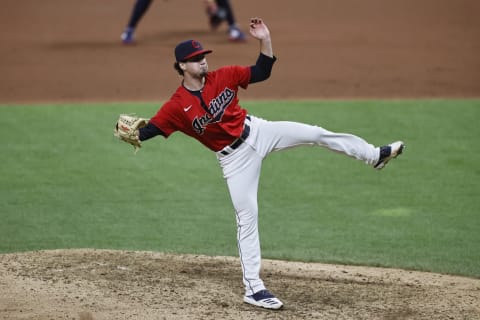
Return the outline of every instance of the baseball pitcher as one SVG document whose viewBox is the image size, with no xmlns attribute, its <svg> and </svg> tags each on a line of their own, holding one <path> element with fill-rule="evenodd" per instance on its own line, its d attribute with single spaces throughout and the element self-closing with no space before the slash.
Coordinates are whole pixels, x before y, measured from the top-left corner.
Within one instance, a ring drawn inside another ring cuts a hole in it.
<svg viewBox="0 0 480 320">
<path fill-rule="evenodd" d="M 197 140 L 215 153 L 223 172 L 236 214 L 238 247 L 245 289 L 244 302 L 257 306 L 270 309 L 278 309 L 284 306 L 282 302 L 267 290 L 260 276 L 261 256 L 258 228 L 258 213 L 257 194 L 262 162 L 269 153 L 303 145 L 321 146 L 361 161 L 377 169 L 381 169 L 392 159 L 401 154 L 404 149 L 404 143 L 399 141 L 377 148 L 356 135 L 332 132 L 318 126 L 288 121 L 270 121 L 248 114 L 247 110 L 241 107 L 237 95 L 239 88 L 246 89 L 251 84 L 263 81 L 269 77 L 276 58 L 273 54 L 270 32 L 265 23 L 259 18 L 252 18 L 250 24 L 250 35 L 260 42 L 260 53 L 255 64 L 251 66 L 226 66 L 214 71 L 209 70 L 206 56 L 213 51 L 204 49 L 200 42 L 193 40 L 183 41 L 176 46 L 174 68 L 183 78 L 182 83 L 170 98 L 146 124 L 141 117 L 138 122 L 131 119 L 125 122 L 134 124 L 129 129 L 120 116 L 115 132 L 123 140 L 134 145 L 136 149 L 141 146 L 141 142 L 158 135 L 168 138 L 172 133 L 179 131 Z"/>
</svg>

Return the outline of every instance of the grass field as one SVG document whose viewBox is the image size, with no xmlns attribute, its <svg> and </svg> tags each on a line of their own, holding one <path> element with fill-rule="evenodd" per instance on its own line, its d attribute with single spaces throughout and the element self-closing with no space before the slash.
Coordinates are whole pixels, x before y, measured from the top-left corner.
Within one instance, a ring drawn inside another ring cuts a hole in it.
<svg viewBox="0 0 480 320">
<path fill-rule="evenodd" d="M 390 163 L 385 170 L 376 171 L 360 162 L 321 148 L 305 147 L 271 154 L 264 163 L 259 195 L 261 239 L 264 258 L 397 267 L 480 277 L 480 155 L 478 151 L 480 100 L 414 100 L 408 101 L 362 101 L 246 102 L 242 103 L 252 114 L 272 120 L 294 120 L 319 125 L 331 130 L 354 133 L 379 146 L 401 138 L 407 145 L 405 154 Z M 153 115 L 158 104 L 83 104 L 26 106 L 0 106 L 1 165 L 0 196 L 0 253 L 43 249 L 84 247 L 159 251 L 237 256 L 235 219 L 225 184 L 214 154 L 195 141 L 177 133 L 167 140 L 160 137 L 144 143 L 144 147 L 134 156 L 133 148 L 113 138 L 113 126 L 119 114 L 133 112 L 146 117 Z"/>
</svg>

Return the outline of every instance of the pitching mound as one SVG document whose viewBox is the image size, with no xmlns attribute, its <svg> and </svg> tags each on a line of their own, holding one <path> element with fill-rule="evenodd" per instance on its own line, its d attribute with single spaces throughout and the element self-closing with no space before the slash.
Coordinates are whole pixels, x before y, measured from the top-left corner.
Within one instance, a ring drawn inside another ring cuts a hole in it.
<svg viewBox="0 0 480 320">
<path fill-rule="evenodd" d="M 453 276 L 399 270 L 265 260 L 263 264 L 263 277 L 269 288 L 283 300 L 285 308 L 279 311 L 268 311 L 247 305 L 242 302 L 241 274 L 238 259 L 234 257 L 216 257 L 139 252 L 80 249 L 44 251 L 0 255 L 0 318 L 5 319 L 228 319 L 478 319 L 480 312 L 480 280 Z"/>
</svg>

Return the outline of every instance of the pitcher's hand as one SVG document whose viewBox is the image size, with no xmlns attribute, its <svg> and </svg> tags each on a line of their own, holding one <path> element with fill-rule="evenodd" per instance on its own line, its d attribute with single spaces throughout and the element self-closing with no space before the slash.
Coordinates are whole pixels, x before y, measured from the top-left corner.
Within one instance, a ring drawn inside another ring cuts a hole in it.
<svg viewBox="0 0 480 320">
<path fill-rule="evenodd" d="M 269 40 L 270 38 L 270 32 L 268 28 L 261 18 L 255 17 L 257 18 L 252 18 L 250 22 L 250 28 L 249 30 L 251 35 L 255 38 L 259 40 Z"/>
</svg>

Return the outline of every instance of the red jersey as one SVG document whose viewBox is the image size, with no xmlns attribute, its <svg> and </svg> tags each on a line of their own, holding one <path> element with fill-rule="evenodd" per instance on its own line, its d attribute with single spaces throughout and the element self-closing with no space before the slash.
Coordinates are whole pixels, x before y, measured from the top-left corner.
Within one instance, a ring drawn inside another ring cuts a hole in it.
<svg viewBox="0 0 480 320">
<path fill-rule="evenodd" d="M 250 67 L 228 66 L 206 74 L 204 86 L 200 92 L 201 98 L 188 90 L 183 85 L 179 87 L 169 100 L 159 109 L 155 116 L 151 118 L 150 122 L 161 130 L 167 137 L 177 130 L 196 139 L 210 149 L 216 152 L 231 144 L 236 139 L 241 136 L 247 111 L 239 106 L 237 95 L 239 87 L 247 89 L 250 78 Z"/>
</svg>

